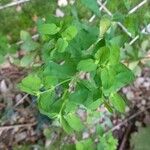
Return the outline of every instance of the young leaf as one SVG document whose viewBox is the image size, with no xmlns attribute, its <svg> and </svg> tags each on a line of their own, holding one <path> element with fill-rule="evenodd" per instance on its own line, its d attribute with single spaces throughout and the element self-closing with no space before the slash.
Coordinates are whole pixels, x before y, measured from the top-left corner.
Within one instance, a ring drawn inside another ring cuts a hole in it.
<svg viewBox="0 0 150 150">
<path fill-rule="evenodd" d="M 102 18 L 100 21 L 100 35 L 99 35 L 101 39 L 103 37 L 105 33 L 109 28 L 111 25 L 111 20 L 105 17 L 106 18 Z"/>
<path fill-rule="evenodd" d="M 70 126 L 70 127 L 76 131 L 81 131 L 84 127 L 79 117 L 78 117 L 74 114 L 73 113 L 69 113 L 69 114 L 65 116 L 65 119 Z"/>
<path fill-rule="evenodd" d="M 65 132 L 69 134 L 73 132 L 73 130 L 68 123 L 64 117 L 65 116 L 61 116 L 60 118 L 60 122 Z"/>
<path fill-rule="evenodd" d="M 68 46 L 68 42 L 65 40 L 61 38 L 60 37 L 57 41 L 56 46 L 56 50 L 57 48 L 58 52 L 62 53 L 65 52 L 65 51 Z"/>
<path fill-rule="evenodd" d="M 111 65 L 115 65 L 119 63 L 120 57 L 120 48 L 116 45 L 115 44 L 110 46 L 110 51 L 109 64 Z"/>
<path fill-rule="evenodd" d="M 40 33 L 44 35 L 54 35 L 60 31 L 60 28 L 58 27 L 53 23 L 49 24 L 40 24 L 38 27 L 39 34 Z"/>
<path fill-rule="evenodd" d="M 27 75 L 29 76 L 25 77 L 19 85 L 22 91 L 29 93 L 34 95 L 35 93 L 35 92 L 39 91 L 39 90 L 41 87 L 41 79 L 36 75 Z"/>
<path fill-rule="evenodd" d="M 96 51 L 95 58 L 98 62 L 98 63 L 102 65 L 103 64 L 107 62 L 109 58 L 110 54 L 110 52 L 109 48 L 105 47 L 100 48 L 97 52 Z"/>
<path fill-rule="evenodd" d="M 106 67 L 102 69 L 101 70 L 101 77 L 102 85 L 103 89 L 105 94 L 106 92 L 106 96 L 108 94 L 108 90 L 112 87 L 115 81 L 115 74 L 114 70 L 110 67 Z"/>
<path fill-rule="evenodd" d="M 125 111 L 125 106 L 126 106 L 125 102 L 121 96 L 117 93 L 113 93 L 112 95 L 111 93 L 110 100 L 110 101 L 116 110 L 122 113 L 123 112 Z"/>
<path fill-rule="evenodd" d="M 56 86 L 56 85 L 58 82 L 58 80 L 56 76 L 52 76 L 48 75 L 50 76 L 44 76 L 43 81 L 43 83 L 44 87 L 48 89 L 52 87 L 52 86 Z"/>
<path fill-rule="evenodd" d="M 89 110 L 90 109 L 95 110 L 96 109 L 103 103 L 103 99 L 101 98 L 93 102 L 89 105 L 87 106 Z"/>
<path fill-rule="evenodd" d="M 84 59 L 86 60 L 81 60 L 78 64 L 77 69 L 80 71 L 87 71 L 88 72 L 96 70 L 97 66 L 94 62 L 94 60 L 92 59 Z"/>
<path fill-rule="evenodd" d="M 77 34 L 77 28 L 74 26 L 69 26 L 63 33 L 62 31 L 62 35 L 63 39 L 66 39 L 68 41 L 72 40 Z"/>
</svg>

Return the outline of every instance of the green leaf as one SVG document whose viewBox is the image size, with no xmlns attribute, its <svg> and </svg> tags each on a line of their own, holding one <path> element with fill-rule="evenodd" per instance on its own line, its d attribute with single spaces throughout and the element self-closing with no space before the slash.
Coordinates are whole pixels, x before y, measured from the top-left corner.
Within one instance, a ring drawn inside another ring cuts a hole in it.
<svg viewBox="0 0 150 150">
<path fill-rule="evenodd" d="M 88 96 L 89 90 L 83 86 L 79 85 L 77 85 L 76 88 L 76 92 L 75 92 L 71 94 L 70 93 L 69 100 L 70 101 L 75 102 L 77 104 L 82 104 L 87 100 Z"/>
<path fill-rule="evenodd" d="M 93 12 L 98 16 L 100 16 L 99 6 L 97 2 L 97 0 L 81 0 L 82 4 L 83 4 L 89 9 Z"/>
<path fill-rule="evenodd" d="M 76 103 L 73 101 L 68 101 L 66 104 L 65 109 L 65 113 L 67 113 L 74 112 L 77 108 L 78 107 L 77 103 Z"/>
<path fill-rule="evenodd" d="M 41 79 L 36 75 L 27 75 L 29 76 L 25 77 L 19 85 L 22 91 L 27 92 L 27 93 L 35 95 L 36 92 L 39 91 L 40 87 L 41 89 Z"/>
<path fill-rule="evenodd" d="M 122 113 L 125 112 L 125 108 L 126 104 L 122 97 L 117 93 L 113 93 L 112 95 L 111 93 L 110 100 L 111 104 L 113 105 L 116 110 Z"/>
<path fill-rule="evenodd" d="M 41 113 L 45 114 L 46 113 L 51 113 L 51 108 L 54 101 L 54 96 L 53 92 L 47 92 L 40 94 L 40 97 L 38 99 L 38 108 L 40 109 Z"/>
<path fill-rule="evenodd" d="M 96 51 L 95 58 L 100 65 L 101 65 L 107 62 L 109 58 L 110 54 L 110 52 L 109 48 L 105 47 L 100 48 L 97 52 Z"/>
<path fill-rule="evenodd" d="M 56 86 L 58 84 L 58 80 L 56 76 L 52 76 L 48 75 L 50 76 L 44 76 L 43 81 L 43 83 L 44 87 L 48 89 L 52 87 L 52 86 Z"/>
<path fill-rule="evenodd" d="M 106 135 L 104 133 L 102 137 L 101 135 L 99 139 L 100 139 L 100 141 L 97 145 L 97 150 L 116 150 L 117 148 L 118 143 L 117 139 L 115 139 L 111 133 Z"/>
<path fill-rule="evenodd" d="M 60 122 L 63 128 L 66 133 L 70 134 L 74 131 L 73 130 L 68 123 L 64 117 L 65 116 L 61 116 L 60 118 Z"/>
<path fill-rule="evenodd" d="M 91 104 L 87 106 L 89 110 L 90 109 L 95 110 L 96 109 L 103 103 L 103 99 L 101 99 L 103 98 L 99 99 L 91 103 Z"/>
<path fill-rule="evenodd" d="M 80 83 L 85 86 L 88 90 L 92 92 L 96 91 L 98 87 L 97 86 L 94 79 L 90 78 L 89 80 L 83 79 L 85 80 L 80 80 Z"/>
<path fill-rule="evenodd" d="M 120 47 L 119 49 L 118 45 L 114 45 L 116 44 L 110 46 L 110 51 L 109 64 L 112 65 L 118 64 L 120 59 Z"/>
<path fill-rule="evenodd" d="M 66 39 L 68 41 L 72 40 L 77 34 L 77 28 L 74 26 L 69 26 L 63 33 L 62 31 L 62 35 L 63 39 Z"/>
<path fill-rule="evenodd" d="M 130 83 L 135 79 L 134 75 L 131 70 L 127 68 L 124 64 L 120 63 L 112 67 L 116 73 L 116 81 L 114 87 L 114 88 L 119 90 L 121 88 L 126 85 Z"/>
<path fill-rule="evenodd" d="M 61 53 L 65 52 L 65 51 L 68 46 L 68 42 L 65 40 L 61 38 L 60 37 L 57 41 L 56 46 L 56 50 L 57 48 L 58 52 L 62 52 Z"/>
<path fill-rule="evenodd" d="M 100 36 L 99 34 L 100 38 L 102 38 L 111 25 L 111 20 L 110 19 L 105 17 L 104 19 L 103 17 L 100 21 Z"/>
<path fill-rule="evenodd" d="M 94 145 L 92 139 L 85 139 L 87 140 L 78 141 L 76 144 L 76 150 L 93 150 L 94 149 Z"/>
<path fill-rule="evenodd" d="M 20 33 L 20 37 L 22 41 L 27 41 L 31 40 L 31 37 L 29 33 L 25 31 L 22 30 Z"/>
<path fill-rule="evenodd" d="M 101 70 L 101 77 L 102 85 L 104 92 L 106 95 L 109 94 L 108 90 L 112 87 L 115 82 L 115 74 L 114 69 L 113 69 L 110 67 L 106 67 L 102 69 Z"/>
<path fill-rule="evenodd" d="M 77 68 L 79 71 L 87 71 L 88 72 L 96 70 L 97 66 L 94 62 L 94 60 L 92 59 L 84 59 L 86 60 L 82 60 L 78 63 Z"/>
<path fill-rule="evenodd" d="M 29 67 L 33 62 L 33 55 L 29 54 L 31 55 L 25 55 L 21 60 L 20 65 L 23 67 Z"/>
<path fill-rule="evenodd" d="M 60 65 L 54 62 L 51 61 L 47 64 L 46 64 L 43 74 L 47 76 L 48 75 L 52 76 L 56 76 L 58 78 L 63 79 L 70 78 L 73 74 L 74 76 L 75 71 L 75 67 L 74 64 L 65 62 L 63 65 Z"/>
<path fill-rule="evenodd" d="M 21 46 L 21 49 L 24 50 L 29 51 L 33 51 L 37 49 L 39 45 L 39 44 L 31 40 L 29 40 L 25 41 Z"/>
<path fill-rule="evenodd" d="M 40 24 L 38 27 L 39 34 L 40 33 L 44 35 L 54 35 L 60 31 L 60 28 L 58 27 L 53 23 L 49 24 Z"/>
<path fill-rule="evenodd" d="M 101 70 L 101 75 L 102 85 L 104 90 L 104 94 L 107 96 L 111 93 L 120 90 L 120 88 L 121 88 L 126 85 L 130 83 L 134 80 L 134 75 L 131 70 L 128 69 L 124 64 L 120 63 L 111 66 L 111 65 L 102 69 Z"/>
<path fill-rule="evenodd" d="M 84 127 L 79 117 L 76 116 L 76 114 L 70 113 L 69 114 L 65 116 L 65 120 L 67 121 L 70 126 L 70 127 L 76 131 L 81 131 Z"/>
<path fill-rule="evenodd" d="M 98 37 L 98 31 L 99 31 L 97 27 L 93 26 L 95 27 L 91 26 L 87 26 L 86 24 L 79 24 L 80 26 L 79 30 L 78 28 L 78 33 L 76 37 L 71 41 L 70 40 L 69 44 L 67 48 L 67 52 L 68 51 L 70 52 L 72 57 L 74 57 L 78 58 L 79 61 L 82 56 L 82 52 L 85 52 L 82 50 L 87 50 L 95 41 L 96 43 L 96 41 Z"/>
</svg>

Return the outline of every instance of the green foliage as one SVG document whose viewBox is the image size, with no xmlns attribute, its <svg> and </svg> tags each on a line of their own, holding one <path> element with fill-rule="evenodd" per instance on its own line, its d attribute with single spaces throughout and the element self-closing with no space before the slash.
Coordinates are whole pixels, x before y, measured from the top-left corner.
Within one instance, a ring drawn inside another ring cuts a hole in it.
<svg viewBox="0 0 150 150">
<path fill-rule="evenodd" d="M 45 35 L 54 35 L 58 32 L 59 32 L 60 29 L 53 23 L 49 24 L 41 24 L 38 26 L 38 30 L 40 34 Z"/>
<path fill-rule="evenodd" d="M 94 144 L 92 140 L 93 139 L 85 139 L 87 140 L 78 141 L 76 144 L 76 150 L 92 150 L 94 147 L 93 143 Z"/>
<path fill-rule="evenodd" d="M 85 72 L 95 71 L 97 67 L 97 66 L 94 62 L 94 60 L 90 59 L 84 59 L 86 60 L 81 60 L 78 64 L 77 69 L 80 71 L 87 71 Z"/>
<path fill-rule="evenodd" d="M 77 32 L 77 28 L 74 26 L 69 26 L 66 30 L 62 32 L 62 36 L 65 40 L 70 41 L 71 40 L 76 36 Z"/>
<path fill-rule="evenodd" d="M 21 90 L 30 94 L 36 96 L 39 111 L 53 120 L 55 124 L 69 134 L 76 133 L 77 139 L 76 144 L 64 144 L 63 146 L 59 144 L 59 139 L 52 147 L 52 149 L 71 149 L 84 150 L 88 149 L 113 150 L 117 149 L 117 140 L 111 135 L 106 135 L 103 130 L 104 125 L 100 125 L 100 132 L 96 130 L 95 136 L 89 137 L 88 139 L 80 140 L 82 131 L 88 130 L 88 125 L 94 127 L 93 116 L 96 118 L 102 117 L 103 113 L 99 116 L 96 109 L 104 105 L 111 113 L 115 110 L 121 113 L 123 113 L 125 109 L 125 102 L 121 95 L 117 94 L 119 90 L 134 80 L 134 76 L 130 69 L 122 63 L 122 59 L 124 59 L 128 62 L 134 60 L 133 64 L 129 64 L 129 67 L 133 69 L 139 63 L 139 59 L 147 54 L 146 49 L 149 48 L 148 44 L 142 44 L 143 52 L 138 52 L 139 45 L 133 46 L 125 44 L 124 50 L 119 51 L 125 41 L 127 41 L 127 36 L 120 29 L 116 27 L 116 22 L 120 22 L 124 24 L 132 34 L 133 37 L 139 33 L 140 25 L 144 26 L 149 23 L 150 16 L 148 11 L 145 10 L 149 8 L 148 3 L 143 6 L 144 9 L 140 9 L 135 13 L 131 15 L 127 15 L 130 9 L 140 2 L 139 0 L 132 1 L 128 0 L 118 1 L 107 0 L 107 7 L 113 14 L 112 18 L 108 17 L 103 11 L 99 11 L 99 6 L 96 0 L 78 0 L 73 6 L 69 5 L 65 8 L 59 8 L 64 11 L 66 16 L 63 18 L 58 18 L 48 15 L 55 11 L 54 6 L 57 1 L 53 0 L 33 0 L 28 4 L 24 4 L 18 13 L 15 8 L 10 8 L 8 12 L 7 10 L 2 10 L 0 16 L 1 20 L 0 27 L 3 34 L 7 34 L 11 42 L 16 41 L 20 31 L 20 37 L 23 42 L 20 49 L 26 54 L 18 59 L 14 60 L 14 63 L 23 67 L 33 69 L 33 73 L 31 73 L 23 79 L 19 86 Z M 2 63 L 6 55 L 16 51 L 16 49 L 8 43 L 8 39 L 1 34 L 0 35 L 0 63 Z M 32 40 L 31 36 L 26 30 L 33 33 L 32 28 L 36 25 L 33 20 L 40 16 L 42 17 L 49 16 L 45 19 L 39 19 L 37 22 L 37 30 L 40 35 L 40 39 L 37 41 Z M 79 108 L 84 109 L 87 113 L 87 120 L 83 120 L 76 114 Z M 93 13 L 97 16 L 93 22 L 87 22 Z M 135 149 L 139 142 L 133 139 L 131 143 Z M 144 131 L 139 131 L 139 137 L 143 136 L 148 137 Z M 2 4 L 9 2 L 11 0 L 0 0 Z M 93 141 L 98 137 L 98 144 Z M 109 118 L 106 122 L 111 126 Z M 61 139 L 65 139 L 63 135 Z"/>
<path fill-rule="evenodd" d="M 115 110 L 121 113 L 125 111 L 125 103 L 122 97 L 117 92 L 124 86 L 131 83 L 134 79 L 134 74 L 120 61 L 120 52 L 119 48 L 120 38 L 112 36 L 109 36 L 114 27 L 111 25 L 112 21 L 106 16 L 102 16 L 100 22 L 91 24 L 85 22 L 79 19 L 76 11 L 76 17 L 72 16 L 68 16 L 61 18 L 50 17 L 45 21 L 39 20 L 37 27 L 40 37 L 40 44 L 32 40 L 29 34 L 23 30 L 21 33 L 21 38 L 23 42 L 22 49 L 26 51 L 27 55 L 21 59 L 23 66 L 27 66 L 31 60 L 38 58 L 40 62 L 32 74 L 25 77 L 19 85 L 22 91 L 26 92 L 37 97 L 37 105 L 40 112 L 57 122 L 57 125 L 62 127 L 63 130 L 69 134 L 76 133 L 78 134 L 85 130 L 85 124 L 89 121 L 87 120 L 83 121 L 77 113 L 78 109 L 82 108 L 87 112 L 96 113 L 96 109 L 103 105 L 111 112 Z M 117 141 L 110 135 L 101 134 L 99 138 L 99 144 L 97 145 L 97 149 L 112 150 L 116 149 Z M 95 149 L 94 139 L 90 138 L 85 140 L 78 140 L 76 147 L 77 150 L 91 149 Z M 82 3 L 86 5 L 89 9 L 99 16 L 97 9 L 98 6 L 96 1 L 82 0 Z"/>
<path fill-rule="evenodd" d="M 126 105 L 123 99 L 119 94 L 115 93 L 111 95 L 110 98 L 111 102 L 114 107 L 114 109 L 115 107 L 117 111 L 118 110 L 120 112 L 124 112 L 125 111 L 125 107 Z"/>
<path fill-rule="evenodd" d="M 41 86 L 41 82 L 40 78 L 36 75 L 28 75 L 27 77 L 23 79 L 20 85 L 19 85 L 22 91 L 35 95 L 39 90 Z"/>
<path fill-rule="evenodd" d="M 100 21 L 100 38 L 102 38 L 105 33 L 109 28 L 111 26 L 111 22 L 109 18 L 104 17 L 104 19 L 103 17 Z"/>
<path fill-rule="evenodd" d="M 130 145 L 133 150 L 149 150 L 150 144 L 150 127 L 144 127 L 146 128 L 142 127 L 140 128 L 139 128 L 138 132 L 133 133 L 131 136 Z"/>
<path fill-rule="evenodd" d="M 57 41 L 56 45 L 56 49 L 60 52 L 62 53 L 65 52 L 65 51 L 68 46 L 68 42 L 65 40 L 61 38 L 60 37 Z"/>
<path fill-rule="evenodd" d="M 44 53 L 49 54 L 45 56 L 48 61 L 43 61 L 45 62 L 42 69 L 37 75 L 30 75 L 23 79 L 20 85 L 21 89 L 26 92 L 31 94 L 37 96 L 38 100 L 37 101 L 40 112 L 52 118 L 56 118 L 60 123 L 65 131 L 69 133 L 75 131 L 83 131 L 84 126 L 79 117 L 75 115 L 76 110 L 78 105 L 82 105 L 88 109 L 95 109 L 101 104 L 106 104 L 105 99 L 109 99 L 114 108 L 120 112 L 124 111 L 125 104 L 122 98 L 116 93 L 119 89 L 128 84 L 134 79 L 131 71 L 120 62 L 119 57 L 119 51 L 117 46 L 111 44 L 110 40 L 107 40 L 104 46 L 99 45 L 97 41 L 99 41 L 99 37 L 106 40 L 104 34 L 110 26 L 110 21 L 105 18 L 101 20 L 100 25 L 100 36 L 95 36 L 94 30 L 99 27 L 95 26 L 92 27 L 87 24 L 77 21 L 79 20 L 74 21 L 76 25 L 71 25 L 73 24 L 70 19 L 66 18 L 61 24 L 57 23 L 57 24 L 46 22 L 38 25 L 38 30 L 42 37 L 44 45 L 49 43 L 51 43 L 48 49 L 44 49 Z M 22 46 L 25 50 L 30 51 L 34 50 L 35 48 L 32 40 L 28 33 L 21 31 L 21 38 L 24 42 Z M 89 73 L 89 77 L 85 79 L 81 77 L 80 70 L 84 74 Z M 67 106 L 73 102 L 74 102 L 74 106 L 70 111 Z M 62 26 L 66 21 L 67 23 L 66 25 Z M 89 49 L 92 52 L 88 53 Z M 72 90 L 70 86 L 74 87 Z M 93 40 L 89 40 L 90 37 Z M 104 99 L 101 101 L 99 100 Z"/>
<path fill-rule="evenodd" d="M 75 114 L 69 113 L 71 114 L 67 114 L 65 117 L 65 121 L 66 120 L 70 127 L 76 131 L 80 131 L 84 128 L 83 123 L 82 125 L 80 118 L 79 120 L 79 116 L 78 118 Z"/>
<path fill-rule="evenodd" d="M 100 142 L 97 147 L 97 150 L 116 150 L 117 148 L 118 143 L 116 139 L 110 134 L 106 135 L 100 137 Z"/>
</svg>

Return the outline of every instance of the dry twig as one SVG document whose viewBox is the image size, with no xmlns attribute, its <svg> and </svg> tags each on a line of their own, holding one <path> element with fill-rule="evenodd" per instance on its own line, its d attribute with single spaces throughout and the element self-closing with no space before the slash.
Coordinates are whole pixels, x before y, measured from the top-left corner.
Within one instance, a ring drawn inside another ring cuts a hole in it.
<svg viewBox="0 0 150 150">
<path fill-rule="evenodd" d="M 15 107 L 22 103 L 29 95 L 30 94 L 26 94 L 15 104 L 14 108 Z"/>
<path fill-rule="evenodd" d="M 106 134 L 114 131 L 122 126 L 133 119 L 138 116 L 142 113 L 148 110 L 149 108 L 150 110 L 150 106 L 149 106 L 143 110 L 141 110 L 135 113 L 128 118 L 127 118 L 122 122 L 112 128 L 106 132 Z"/>
<path fill-rule="evenodd" d="M 14 6 L 27 2 L 31 1 L 29 0 L 18 0 L 20 1 L 15 1 L 10 3 L 3 6 L 0 6 L 0 10 L 10 7 Z"/>
<path fill-rule="evenodd" d="M 32 123 L 24 124 L 15 125 L 7 126 L 1 126 L 0 129 L 0 134 L 4 131 L 6 131 L 12 129 L 25 128 L 29 128 L 36 125 L 38 123 L 36 122 Z"/>
</svg>

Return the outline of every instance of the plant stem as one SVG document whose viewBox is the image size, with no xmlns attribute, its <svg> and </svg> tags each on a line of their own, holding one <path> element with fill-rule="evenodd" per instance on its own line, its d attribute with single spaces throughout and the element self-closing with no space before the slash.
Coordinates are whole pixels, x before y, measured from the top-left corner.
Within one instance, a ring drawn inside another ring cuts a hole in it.
<svg viewBox="0 0 150 150">
<path fill-rule="evenodd" d="M 69 79 L 67 79 L 59 83 L 55 86 L 50 89 L 47 90 L 42 92 L 39 92 L 37 95 L 43 94 L 54 90 L 56 87 L 61 85 L 72 80 L 71 79 L 70 77 Z"/>
</svg>

